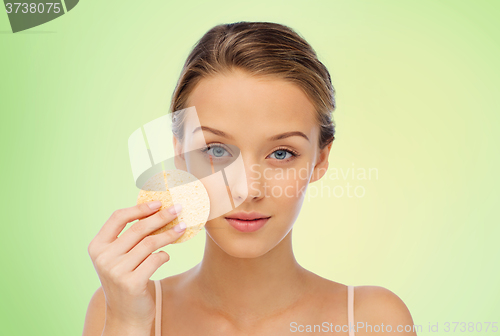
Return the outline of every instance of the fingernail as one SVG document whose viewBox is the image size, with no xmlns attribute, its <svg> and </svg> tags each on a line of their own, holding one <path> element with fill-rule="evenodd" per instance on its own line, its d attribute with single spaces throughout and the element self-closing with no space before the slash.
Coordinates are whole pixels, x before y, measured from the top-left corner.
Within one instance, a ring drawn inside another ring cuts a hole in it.
<svg viewBox="0 0 500 336">
<path fill-rule="evenodd" d="M 186 229 L 186 225 L 182 220 L 180 223 L 175 226 L 174 227 L 173 229 L 177 232 L 181 232 L 185 230 Z"/>
<path fill-rule="evenodd" d="M 182 208 L 181 204 L 175 204 L 175 205 L 170 207 L 168 211 L 173 215 L 175 215 L 181 212 Z"/>
<path fill-rule="evenodd" d="M 159 209 L 162 205 L 161 201 L 151 201 L 153 202 L 148 202 L 147 204 L 150 208 L 151 210 L 155 210 Z"/>
</svg>

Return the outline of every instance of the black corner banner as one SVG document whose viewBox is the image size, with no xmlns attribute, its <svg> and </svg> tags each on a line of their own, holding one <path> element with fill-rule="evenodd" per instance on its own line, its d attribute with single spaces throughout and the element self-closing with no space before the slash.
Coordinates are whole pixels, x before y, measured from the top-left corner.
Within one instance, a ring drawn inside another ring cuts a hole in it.
<svg viewBox="0 0 500 336">
<path fill-rule="evenodd" d="M 13 33 L 29 29 L 33 27 L 38 26 L 55 19 L 63 15 L 71 10 L 78 4 L 79 0 L 53 1 L 55 0 L 37 1 L 29 0 L 25 2 L 21 0 L 17 0 L 17 2 L 10 0 L 4 0 L 5 7 Z"/>
</svg>

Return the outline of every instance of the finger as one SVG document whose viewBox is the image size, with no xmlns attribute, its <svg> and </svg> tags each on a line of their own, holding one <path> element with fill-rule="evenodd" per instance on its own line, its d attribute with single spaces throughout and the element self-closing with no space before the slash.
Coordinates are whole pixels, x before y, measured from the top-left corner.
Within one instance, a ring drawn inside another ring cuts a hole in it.
<svg viewBox="0 0 500 336">
<path fill-rule="evenodd" d="M 149 217 L 135 223 L 116 240 L 113 244 L 113 252 L 117 255 L 122 255 L 128 252 L 142 240 L 146 236 L 169 223 L 177 217 L 177 211 L 180 212 L 181 208 L 180 203 L 162 210 Z"/>
<path fill-rule="evenodd" d="M 133 272 L 132 276 L 136 276 L 142 279 L 146 278 L 149 279 L 156 271 L 161 265 L 170 260 L 170 256 L 164 251 L 159 251 L 149 255 Z"/>
<path fill-rule="evenodd" d="M 127 224 L 137 219 L 142 219 L 155 213 L 162 206 L 161 201 L 152 201 L 154 202 L 143 203 L 130 207 L 116 210 L 105 223 L 94 239 L 95 243 L 103 243 L 107 244 L 113 242 Z"/>
<path fill-rule="evenodd" d="M 137 268 L 153 251 L 172 243 L 178 239 L 185 232 L 186 226 L 184 222 L 181 222 L 174 227 L 162 233 L 146 237 L 141 241 L 121 259 L 120 264 L 116 266 L 119 267 L 122 272 L 131 272 Z"/>
</svg>

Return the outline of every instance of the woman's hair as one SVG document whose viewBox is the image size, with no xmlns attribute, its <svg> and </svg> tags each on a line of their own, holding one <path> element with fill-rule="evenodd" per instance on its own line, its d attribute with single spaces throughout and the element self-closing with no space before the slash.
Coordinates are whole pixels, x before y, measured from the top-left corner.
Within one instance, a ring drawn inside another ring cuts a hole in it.
<svg viewBox="0 0 500 336">
<path fill-rule="evenodd" d="M 235 69 L 243 70 L 251 75 L 276 78 L 291 82 L 299 86 L 314 105 L 316 112 L 316 118 L 320 128 L 319 146 L 321 150 L 334 140 L 335 124 L 332 118 L 332 114 L 336 106 L 334 97 L 335 93 L 328 70 L 318 59 L 314 50 L 300 35 L 290 28 L 280 24 L 269 22 L 243 22 L 217 25 L 209 30 L 195 45 L 185 63 L 173 94 L 170 108 L 172 113 L 187 108 L 186 103 L 191 92 L 200 80 L 216 74 L 226 74 Z M 183 117 L 181 112 L 172 114 L 172 131 L 178 139 L 183 140 Z"/>
</svg>

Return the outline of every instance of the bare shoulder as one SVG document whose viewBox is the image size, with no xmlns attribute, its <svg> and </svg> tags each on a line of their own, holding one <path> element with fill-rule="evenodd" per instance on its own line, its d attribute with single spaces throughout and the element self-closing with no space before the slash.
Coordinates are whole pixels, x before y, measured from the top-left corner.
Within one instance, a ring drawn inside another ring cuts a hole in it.
<svg viewBox="0 0 500 336">
<path fill-rule="evenodd" d="M 89 303 L 86 314 L 85 319 L 83 332 L 82 336 L 88 336 L 101 335 L 103 331 L 105 323 L 105 316 L 106 304 L 104 292 L 101 285 L 99 286 L 92 296 Z"/>
<path fill-rule="evenodd" d="M 354 324 L 362 328 L 356 329 L 356 335 L 378 335 L 387 333 L 393 335 L 417 335 L 413 327 L 413 320 L 407 307 L 403 301 L 393 292 L 383 287 L 377 286 L 356 286 L 354 289 Z"/>
<path fill-rule="evenodd" d="M 106 300 L 104 290 L 100 285 L 93 294 L 90 300 L 87 310 L 85 318 L 82 336 L 98 336 L 102 335 L 104 328 L 106 320 Z M 154 298 L 155 288 L 154 281 L 149 280 L 148 285 L 148 290 Z"/>
</svg>

